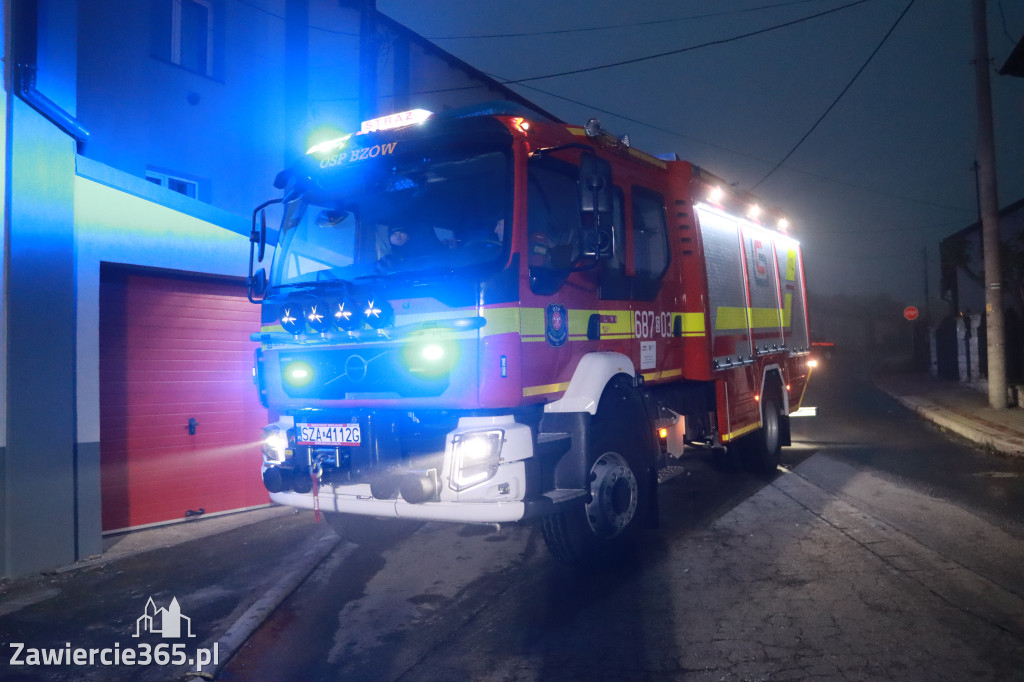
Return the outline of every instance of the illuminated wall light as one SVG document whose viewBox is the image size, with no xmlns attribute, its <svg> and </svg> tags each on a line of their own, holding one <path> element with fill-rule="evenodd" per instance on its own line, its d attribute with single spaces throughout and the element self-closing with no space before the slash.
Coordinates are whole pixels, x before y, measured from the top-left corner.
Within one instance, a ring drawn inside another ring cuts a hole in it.
<svg viewBox="0 0 1024 682">
<path fill-rule="evenodd" d="M 668 435 L 668 429 L 666 428 L 660 428 L 658 432 L 659 438 L 662 439 L 666 439 Z"/>
<path fill-rule="evenodd" d="M 716 186 L 711 188 L 709 192 L 708 199 L 711 202 L 717 204 L 721 204 L 724 197 L 724 191 L 720 186 Z"/>
<path fill-rule="evenodd" d="M 754 204 L 750 206 L 747 215 L 751 220 L 757 220 L 761 213 L 761 208 L 758 204 Z"/>
<path fill-rule="evenodd" d="M 781 218 L 778 222 L 778 228 L 782 231 L 786 231 L 790 228 L 790 224 L 787 218 Z"/>
</svg>

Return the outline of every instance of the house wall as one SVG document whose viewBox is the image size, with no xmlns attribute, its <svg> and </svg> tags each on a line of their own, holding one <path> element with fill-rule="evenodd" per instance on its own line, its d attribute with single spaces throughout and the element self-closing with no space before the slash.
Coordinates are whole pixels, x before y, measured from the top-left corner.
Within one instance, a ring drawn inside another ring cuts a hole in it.
<svg viewBox="0 0 1024 682">
<path fill-rule="evenodd" d="M 214 0 L 213 71 L 199 74 L 172 62 L 160 20 L 173 0 L 113 0 L 80 4 L 75 0 L 8 0 L 2 20 L 6 64 L 20 64 L 9 41 L 38 36 L 37 89 L 89 131 L 88 140 L 77 141 L 17 96 L 8 96 L 0 114 L 7 135 L 0 137 L 6 192 L 0 194 L 6 229 L 0 268 L 0 454 L 0 576 L 20 575 L 73 562 L 102 551 L 100 501 L 99 298 L 101 262 L 215 275 L 245 276 L 248 266 L 248 238 L 252 207 L 277 194 L 271 183 L 277 172 L 304 152 L 311 136 L 324 127 L 346 132 L 359 128 L 360 45 L 376 45 L 374 64 L 376 103 L 364 103 L 363 110 L 395 111 L 395 105 L 438 111 L 496 99 L 525 100 L 395 23 L 374 13 L 368 23 L 353 5 L 332 0 Z M 197 182 L 198 192 L 194 200 L 146 181 L 147 169 Z"/>
</svg>

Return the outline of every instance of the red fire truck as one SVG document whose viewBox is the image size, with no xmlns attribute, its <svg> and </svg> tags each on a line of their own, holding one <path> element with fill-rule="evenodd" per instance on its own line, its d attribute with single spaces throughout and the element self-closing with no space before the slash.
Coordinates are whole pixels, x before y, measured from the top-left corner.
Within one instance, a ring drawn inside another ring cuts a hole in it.
<svg viewBox="0 0 1024 682">
<path fill-rule="evenodd" d="M 802 258 L 782 216 L 689 162 L 656 158 L 605 132 L 595 119 L 583 127 L 538 120 L 504 103 L 435 115 L 418 109 L 366 123 L 362 132 L 320 143 L 274 182 L 284 195 L 256 209 L 251 249 L 261 262 L 268 237 L 264 210 L 274 202 L 283 213 L 270 272 L 250 266 L 250 296 L 263 307 L 254 381 L 273 421 L 264 430 L 262 479 L 275 502 L 323 512 L 348 529 L 358 517 L 386 517 L 471 523 L 505 523 L 540 518 L 551 553 L 567 562 L 586 563 L 620 551 L 642 526 L 656 523 L 659 473 L 692 448 L 735 451 L 756 471 L 773 473 L 789 437 L 789 414 L 798 408 L 808 377 L 809 345 Z"/>
</svg>

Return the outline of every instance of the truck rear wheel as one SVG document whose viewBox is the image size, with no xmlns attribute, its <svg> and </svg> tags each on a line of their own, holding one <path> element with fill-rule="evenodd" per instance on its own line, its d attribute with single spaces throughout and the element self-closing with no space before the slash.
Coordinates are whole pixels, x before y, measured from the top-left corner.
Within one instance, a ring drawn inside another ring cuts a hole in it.
<svg viewBox="0 0 1024 682">
<path fill-rule="evenodd" d="M 773 475 L 781 461 L 781 448 L 782 416 L 774 396 L 766 393 L 761 401 L 762 427 L 745 439 L 745 458 L 747 467 L 753 472 L 759 475 L 768 476 Z"/>
<path fill-rule="evenodd" d="M 643 457 L 645 440 L 638 428 L 647 421 L 638 397 L 615 392 L 611 398 L 603 398 L 592 424 L 591 442 L 596 455 L 589 469 L 589 489 L 586 497 L 563 511 L 543 519 L 544 538 L 551 553 L 560 560 L 578 566 L 586 566 L 605 561 L 621 554 L 635 539 L 642 525 L 652 491 Z"/>
</svg>

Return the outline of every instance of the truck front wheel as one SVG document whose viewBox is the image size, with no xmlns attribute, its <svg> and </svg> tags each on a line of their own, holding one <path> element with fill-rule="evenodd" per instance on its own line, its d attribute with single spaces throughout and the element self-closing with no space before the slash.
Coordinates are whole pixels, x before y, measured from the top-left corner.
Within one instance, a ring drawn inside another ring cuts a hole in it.
<svg viewBox="0 0 1024 682">
<path fill-rule="evenodd" d="M 643 465 L 646 442 L 639 427 L 647 421 L 639 399 L 628 393 L 617 392 L 614 396 L 603 398 L 597 414 L 592 422 L 591 441 L 595 454 L 589 469 L 589 492 L 582 502 L 576 502 L 562 512 L 543 518 L 544 539 L 554 557 L 577 566 L 587 566 L 605 561 L 619 555 L 636 537 L 642 526 L 652 492 L 648 467 Z"/>
</svg>

